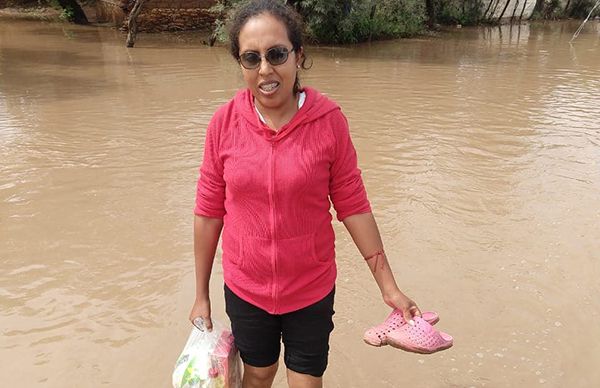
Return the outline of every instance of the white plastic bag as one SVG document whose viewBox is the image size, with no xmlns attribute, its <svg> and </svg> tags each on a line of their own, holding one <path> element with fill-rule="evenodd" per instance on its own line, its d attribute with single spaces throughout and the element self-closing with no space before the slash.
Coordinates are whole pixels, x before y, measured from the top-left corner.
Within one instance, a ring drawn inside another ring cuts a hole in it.
<svg viewBox="0 0 600 388">
<path fill-rule="evenodd" d="M 241 363 L 238 351 L 233 342 L 233 334 L 217 321 L 213 319 L 213 330 L 209 332 L 200 330 L 194 327 L 182 352 L 176 363 L 172 378 L 173 388 L 241 388 Z"/>
</svg>

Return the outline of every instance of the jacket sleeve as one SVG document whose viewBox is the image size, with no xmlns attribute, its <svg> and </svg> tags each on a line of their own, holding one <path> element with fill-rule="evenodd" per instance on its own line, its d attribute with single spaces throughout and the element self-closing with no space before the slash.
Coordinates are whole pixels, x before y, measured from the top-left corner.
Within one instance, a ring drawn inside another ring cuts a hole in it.
<svg viewBox="0 0 600 388">
<path fill-rule="evenodd" d="M 213 119 L 208 126 L 205 140 L 203 161 L 200 170 L 199 178 L 197 182 L 196 199 L 194 214 L 214 218 L 222 218 L 225 214 L 224 199 L 225 201 L 225 182 L 223 176 L 223 165 L 219 155 L 219 134 L 220 130 Z"/>
<path fill-rule="evenodd" d="M 335 127 L 333 130 L 335 139 L 335 157 L 330 170 L 330 178 L 329 187 L 330 197 L 337 214 L 337 218 L 340 222 L 347 217 L 352 215 L 372 212 L 361 176 L 361 172 L 357 163 L 357 155 L 349 133 L 348 123 L 345 117 L 340 111 L 340 119 L 336 120 Z"/>
</svg>

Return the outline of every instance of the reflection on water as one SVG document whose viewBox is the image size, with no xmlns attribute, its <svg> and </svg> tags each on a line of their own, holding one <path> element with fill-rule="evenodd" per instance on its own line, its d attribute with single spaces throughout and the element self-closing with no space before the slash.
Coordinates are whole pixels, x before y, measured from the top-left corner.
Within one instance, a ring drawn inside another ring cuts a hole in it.
<svg viewBox="0 0 600 388">
<path fill-rule="evenodd" d="M 401 286 L 425 308 L 440 312 L 440 327 L 456 336 L 454 349 L 428 358 L 361 343 L 362 331 L 387 315 L 374 284 L 346 232 L 337 224 L 339 273 L 336 324 L 332 342 L 331 365 L 325 380 L 327 387 L 395 387 L 416 382 L 418 387 L 475 386 L 596 386 L 600 379 L 594 360 L 600 357 L 599 322 L 600 228 L 600 24 L 590 22 L 572 46 L 568 43 L 578 23 L 559 23 L 458 30 L 440 36 L 338 48 L 310 47 L 315 65 L 302 79 L 339 101 L 349 119 L 369 194 Z M 135 50 L 124 49 L 121 33 L 100 29 L 4 20 L 0 26 L 0 276 L 0 320 L 2 329 L 0 379 L 9 386 L 167 386 L 173 364 L 190 328 L 186 320 L 193 293 L 191 221 L 195 182 L 205 126 L 216 107 L 228 100 L 243 82 L 225 48 L 204 48 L 195 34 L 143 36 Z M 212 278 L 214 316 L 224 318 L 219 264 Z M 284 385 L 284 372 L 278 374 L 276 386 Z"/>
</svg>

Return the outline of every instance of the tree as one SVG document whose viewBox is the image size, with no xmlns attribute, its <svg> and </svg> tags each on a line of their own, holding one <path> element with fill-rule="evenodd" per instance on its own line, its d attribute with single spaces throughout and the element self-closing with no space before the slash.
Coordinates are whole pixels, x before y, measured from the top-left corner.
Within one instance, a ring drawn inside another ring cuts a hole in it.
<svg viewBox="0 0 600 388">
<path fill-rule="evenodd" d="M 147 0 L 135 0 L 135 3 L 129 15 L 128 20 L 128 32 L 127 39 L 126 43 L 127 47 L 134 47 L 135 41 L 137 34 L 137 18 L 141 11 L 143 6 Z"/>
<path fill-rule="evenodd" d="M 433 28 L 437 23 L 437 17 L 435 0 L 425 0 L 426 9 L 427 17 L 427 23 L 430 28 Z"/>
</svg>

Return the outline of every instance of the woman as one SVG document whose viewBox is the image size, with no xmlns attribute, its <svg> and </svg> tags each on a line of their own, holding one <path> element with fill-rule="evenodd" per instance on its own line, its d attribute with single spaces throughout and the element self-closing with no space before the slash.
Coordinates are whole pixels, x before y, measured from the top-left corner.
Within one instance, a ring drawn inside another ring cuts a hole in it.
<svg viewBox="0 0 600 388">
<path fill-rule="evenodd" d="M 336 272 L 332 218 L 329 212 L 331 199 L 339 220 L 343 222 L 369 266 L 387 305 L 402 310 L 407 321 L 421 314 L 415 303 L 400 291 L 383 252 L 383 246 L 361 178 L 346 119 L 336 104 L 311 88 L 299 88 L 298 73 L 305 63 L 300 19 L 293 9 L 272 0 L 258 0 L 250 3 L 237 13 L 230 32 L 231 53 L 239 63 L 247 87 L 216 112 L 207 129 L 204 157 L 197 189 L 194 229 L 196 276 L 196 297 L 189 320 L 200 317 L 209 331 L 212 326 L 208 285 L 217 243 L 222 231 L 226 309 L 244 366 L 243 384 L 245 388 L 271 386 L 277 370 L 281 340 L 283 345 L 289 387 L 321 387 L 323 374 L 326 368 L 332 322 Z"/>
</svg>

